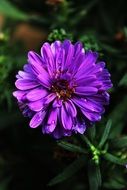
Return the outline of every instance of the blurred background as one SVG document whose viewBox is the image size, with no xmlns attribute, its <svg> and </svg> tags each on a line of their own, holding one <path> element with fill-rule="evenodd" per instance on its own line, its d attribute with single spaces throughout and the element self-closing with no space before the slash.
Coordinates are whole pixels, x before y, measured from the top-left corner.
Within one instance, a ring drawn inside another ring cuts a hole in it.
<svg viewBox="0 0 127 190">
<path fill-rule="evenodd" d="M 106 113 L 101 122 L 97 124 L 97 128 L 98 132 L 96 137 L 96 141 L 100 138 L 102 129 L 108 119 L 112 119 L 113 123 L 110 133 L 108 142 L 110 151 L 115 154 L 127 158 L 127 82 L 127 4 L 126 0 L 120 0 L 114 1 L 106 0 L 79 0 L 77 1 L 69 0 L 0 0 L 0 190 L 39 190 L 43 189 L 66 190 L 70 189 L 77 190 L 89 190 L 87 170 L 87 163 L 78 173 L 62 183 L 55 186 L 49 187 L 48 182 L 64 168 L 78 157 L 78 154 L 66 151 L 57 146 L 56 142 L 51 137 L 42 135 L 40 128 L 36 129 L 30 129 L 28 125 L 30 120 L 24 118 L 19 110 L 16 100 L 12 97 L 12 93 L 15 89 L 14 83 L 17 71 L 22 69 L 27 60 L 27 51 L 32 50 L 38 52 L 43 42 L 47 41 L 52 42 L 57 39 L 61 40 L 70 39 L 74 42 L 80 40 L 86 49 L 91 49 L 100 53 L 100 59 L 106 61 L 114 86 L 111 91 L 111 97 L 110 106 L 106 108 Z M 117 167 L 110 163 L 102 161 L 101 169 L 102 171 L 102 187 L 99 189 L 127 189 L 127 171 L 125 167 Z M 124 146 L 121 146 L 119 151 L 111 146 L 115 139 L 124 137 Z M 68 140 L 74 142 L 73 137 Z"/>
</svg>

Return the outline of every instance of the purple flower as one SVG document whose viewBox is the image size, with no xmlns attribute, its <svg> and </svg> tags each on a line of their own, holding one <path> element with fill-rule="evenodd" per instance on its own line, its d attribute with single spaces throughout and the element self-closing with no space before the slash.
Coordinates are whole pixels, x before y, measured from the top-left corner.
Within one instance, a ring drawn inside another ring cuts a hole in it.
<svg viewBox="0 0 127 190">
<path fill-rule="evenodd" d="M 110 79 L 110 75 L 107 69 L 105 69 L 105 63 L 98 61 L 98 56 L 97 52 L 87 51 L 84 50 L 80 41 L 73 45 L 69 40 L 65 40 L 64 42 L 56 41 L 50 45 L 49 43 L 44 43 L 41 49 L 41 56 L 31 50 L 28 54 L 28 63 L 24 66 L 23 71 L 18 71 L 17 79 L 15 85 L 19 89 L 12 94 L 17 98 L 20 108 L 23 112 L 24 115 L 31 118 L 30 123 L 30 127 L 33 128 L 40 126 L 42 127 L 42 132 L 46 134 L 51 134 L 56 138 L 60 138 L 63 136 L 69 136 L 73 133 L 78 133 L 83 134 L 88 126 L 92 123 L 100 120 L 102 115 L 105 111 L 104 106 L 109 103 L 109 95 L 106 91 L 113 86 Z"/>
</svg>

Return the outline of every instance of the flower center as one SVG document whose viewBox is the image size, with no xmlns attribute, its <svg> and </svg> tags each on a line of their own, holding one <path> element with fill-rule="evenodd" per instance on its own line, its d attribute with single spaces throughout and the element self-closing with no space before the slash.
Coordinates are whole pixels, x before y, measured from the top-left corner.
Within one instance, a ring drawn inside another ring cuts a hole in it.
<svg viewBox="0 0 127 190">
<path fill-rule="evenodd" d="M 74 93 L 74 88 L 69 86 L 69 82 L 67 80 L 61 79 L 62 80 L 58 80 L 53 83 L 52 87 L 52 91 L 56 93 L 57 97 L 64 100 L 64 101 L 71 97 L 72 93 Z"/>
</svg>

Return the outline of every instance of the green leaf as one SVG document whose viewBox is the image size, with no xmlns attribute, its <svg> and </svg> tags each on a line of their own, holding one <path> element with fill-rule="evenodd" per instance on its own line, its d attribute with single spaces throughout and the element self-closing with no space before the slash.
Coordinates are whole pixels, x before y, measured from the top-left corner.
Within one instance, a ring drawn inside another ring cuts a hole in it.
<svg viewBox="0 0 127 190">
<path fill-rule="evenodd" d="M 122 78 L 119 83 L 118 85 L 121 86 L 127 86 L 127 72 Z"/>
<path fill-rule="evenodd" d="M 126 187 L 125 184 L 122 184 L 118 181 L 114 179 L 108 182 L 104 183 L 104 187 L 111 190 L 112 189 L 120 189 L 120 190 L 125 188 Z"/>
<path fill-rule="evenodd" d="M 26 14 L 19 10 L 7 0 L 1 0 L 0 3 L 0 13 L 1 13 L 6 16 L 10 17 L 14 19 L 23 20 L 27 20 L 28 18 L 28 16 Z"/>
<path fill-rule="evenodd" d="M 59 141 L 58 144 L 60 146 L 66 150 L 73 152 L 84 153 L 86 153 L 86 151 L 82 148 L 76 145 L 74 145 L 70 143 L 63 141 Z"/>
<path fill-rule="evenodd" d="M 113 155 L 109 153 L 105 153 L 103 156 L 105 159 L 116 164 L 121 165 L 126 165 L 127 163 L 127 159 L 122 159 Z"/>
<path fill-rule="evenodd" d="M 105 50 L 111 54 L 116 54 L 120 53 L 120 50 L 117 49 L 109 45 L 102 43 L 100 44 L 103 50 L 104 49 Z"/>
<path fill-rule="evenodd" d="M 113 110 L 109 116 L 109 118 L 111 118 L 113 122 L 113 125 L 110 132 L 109 137 L 111 139 L 113 139 L 117 137 L 115 136 L 119 136 L 123 129 L 125 125 L 124 123 L 126 118 L 127 110 L 127 96 L 123 96 L 125 97 L 121 98 L 121 101 L 117 103 Z"/>
<path fill-rule="evenodd" d="M 88 130 L 88 135 L 91 141 L 93 141 L 96 135 L 96 127 L 94 125 L 93 127 L 89 127 Z"/>
<path fill-rule="evenodd" d="M 69 166 L 63 170 L 63 172 L 58 175 L 50 181 L 48 185 L 51 186 L 59 183 L 62 182 L 67 179 L 71 177 L 72 176 L 82 168 L 85 164 L 86 160 L 84 156 L 81 156 L 77 159 L 71 164 Z"/>
<path fill-rule="evenodd" d="M 122 137 L 111 140 L 111 146 L 114 148 L 119 148 L 117 149 L 122 148 L 127 148 L 127 136 L 123 136 L 125 137 Z"/>
<path fill-rule="evenodd" d="M 111 127 L 112 123 L 111 119 L 110 121 L 109 119 L 107 123 L 104 131 L 99 144 L 99 148 L 103 148 L 102 147 L 105 143 L 108 138 Z"/>
<path fill-rule="evenodd" d="M 91 190 L 95 189 L 93 190 L 98 190 L 99 188 L 100 186 L 101 188 L 102 179 L 101 178 L 101 174 L 99 165 L 95 165 L 92 161 L 90 161 L 88 167 L 88 173 L 89 185 L 89 189 Z"/>
<path fill-rule="evenodd" d="M 9 183 L 11 179 L 11 177 L 8 177 L 8 178 L 1 181 L 0 182 L 0 190 L 7 190 L 8 188 Z"/>
</svg>

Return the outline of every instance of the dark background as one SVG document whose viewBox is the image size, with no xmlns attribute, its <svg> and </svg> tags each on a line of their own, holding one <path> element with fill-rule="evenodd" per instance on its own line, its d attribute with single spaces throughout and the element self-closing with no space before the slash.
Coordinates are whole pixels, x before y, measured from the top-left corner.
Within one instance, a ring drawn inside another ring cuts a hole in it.
<svg viewBox="0 0 127 190">
<path fill-rule="evenodd" d="M 30 190 L 53 189 L 57 190 L 68 189 L 78 190 L 89 189 L 88 183 L 87 166 L 87 162 L 84 168 L 71 178 L 62 183 L 52 187 L 47 186 L 48 182 L 64 168 L 77 158 L 77 154 L 68 152 L 57 146 L 56 141 L 49 136 L 42 135 L 40 128 L 36 129 L 29 129 L 29 119 L 23 117 L 18 107 L 16 100 L 11 96 L 15 88 L 14 84 L 17 71 L 26 63 L 28 50 L 34 50 L 38 52 L 43 42 L 47 41 L 51 42 L 57 39 L 63 40 L 69 37 L 74 43 L 78 40 L 82 41 L 86 49 L 91 49 L 100 53 L 100 59 L 105 60 L 108 68 L 111 74 L 112 81 L 114 86 L 111 91 L 111 99 L 109 107 L 107 107 L 105 115 L 100 123 L 96 127 L 98 131 L 96 139 L 98 140 L 105 122 L 110 118 L 114 122 L 109 137 L 109 141 L 118 137 L 126 136 L 127 130 L 127 4 L 126 0 L 114 1 L 106 0 L 80 0 L 76 1 L 70 0 L 13 0 L 7 1 L 1 0 L 0 5 L 0 190 Z M 101 168 L 102 174 L 102 187 L 99 189 L 126 189 L 126 181 L 127 173 L 125 167 L 116 167 L 107 163 L 102 160 Z M 124 154 L 127 158 L 127 149 L 123 149 L 121 154 Z M 110 151 L 118 155 L 118 152 L 111 148 Z M 69 142 L 75 141 L 70 137 Z"/>
</svg>

